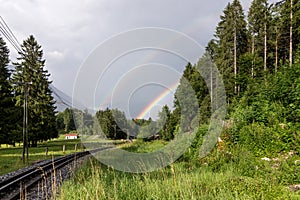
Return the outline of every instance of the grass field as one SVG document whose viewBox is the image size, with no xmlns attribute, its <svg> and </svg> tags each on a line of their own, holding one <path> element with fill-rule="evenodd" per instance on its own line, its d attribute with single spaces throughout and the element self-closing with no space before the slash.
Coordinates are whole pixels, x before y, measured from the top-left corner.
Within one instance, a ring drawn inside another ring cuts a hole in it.
<svg viewBox="0 0 300 200">
<path fill-rule="evenodd" d="M 0 151 L 0 175 L 19 169 L 40 160 L 51 159 L 52 157 L 56 157 L 61 156 L 75 152 L 75 146 L 77 143 L 77 151 L 80 151 L 84 148 L 81 145 L 81 139 L 73 140 L 65 140 L 63 134 L 57 139 L 41 143 L 38 143 L 38 147 L 29 148 L 29 156 L 28 163 L 23 164 L 21 159 L 22 153 L 22 146 L 11 147 L 7 147 L 6 145 L 1 146 Z M 46 156 L 45 151 L 48 146 L 48 156 Z M 63 145 L 65 145 L 65 152 L 63 152 Z"/>
<path fill-rule="evenodd" d="M 282 161 L 278 167 L 274 167 L 274 162 L 267 162 L 250 155 L 247 150 L 232 151 L 229 156 L 225 153 L 215 150 L 211 156 L 197 162 L 181 161 L 176 162 L 170 166 L 151 173 L 134 174 L 121 172 L 115 170 L 110 167 L 106 167 L 95 160 L 91 160 L 75 173 L 75 177 L 69 181 L 65 182 L 61 189 L 59 199 L 63 200 L 80 199 L 167 199 L 300 199 L 300 191 L 294 193 L 287 187 L 291 184 L 300 182 L 299 170 L 299 166 L 293 164 L 298 157 Z M 126 150 L 137 152 L 149 152 L 159 148 L 166 144 L 161 141 L 156 141 L 147 143 L 137 142 L 132 144 L 122 145 Z"/>
</svg>

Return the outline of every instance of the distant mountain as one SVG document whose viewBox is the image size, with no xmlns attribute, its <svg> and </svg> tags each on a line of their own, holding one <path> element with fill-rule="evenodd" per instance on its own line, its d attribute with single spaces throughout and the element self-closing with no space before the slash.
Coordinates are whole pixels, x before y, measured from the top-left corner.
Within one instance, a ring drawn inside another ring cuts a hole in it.
<svg viewBox="0 0 300 200">
<path fill-rule="evenodd" d="M 63 111 L 67 108 L 75 108 L 83 111 L 86 110 L 91 113 L 94 113 L 89 109 L 88 109 L 80 103 L 62 91 L 57 88 L 52 84 L 50 84 L 50 88 L 52 91 L 53 92 L 52 95 L 56 101 L 56 105 L 57 109 L 55 110 L 59 111 Z"/>
<path fill-rule="evenodd" d="M 55 87 L 53 84 L 50 84 L 50 88 L 52 91 L 53 92 L 52 95 L 56 101 L 57 112 L 58 111 L 63 111 L 67 108 L 69 108 L 73 107 L 72 104 L 72 98 L 68 95 L 63 92 Z"/>
</svg>

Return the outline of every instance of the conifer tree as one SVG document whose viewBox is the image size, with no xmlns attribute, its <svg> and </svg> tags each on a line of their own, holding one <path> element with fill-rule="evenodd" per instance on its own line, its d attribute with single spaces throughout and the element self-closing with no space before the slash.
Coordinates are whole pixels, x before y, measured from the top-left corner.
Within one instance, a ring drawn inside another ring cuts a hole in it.
<svg viewBox="0 0 300 200">
<path fill-rule="evenodd" d="M 272 16 L 270 7 L 267 0 L 254 0 L 251 5 L 248 15 L 249 29 L 251 36 L 251 52 L 253 59 L 252 63 L 251 76 L 254 77 L 260 76 L 262 73 L 267 71 L 273 64 L 270 59 L 274 60 L 272 56 L 273 46 L 274 42 L 272 42 L 272 32 L 274 28 L 272 25 Z M 263 60 L 263 66 L 253 66 L 257 63 L 261 63 L 254 60 Z"/>
<path fill-rule="evenodd" d="M 19 52 L 18 62 L 14 63 L 16 65 L 16 69 L 13 75 L 13 80 L 16 86 L 16 103 L 18 106 L 22 106 L 24 101 L 24 97 L 27 93 L 28 101 L 28 140 L 32 146 L 37 146 L 37 141 L 46 140 L 52 138 L 57 137 L 55 110 L 55 101 L 53 97 L 49 85 L 52 83 L 49 80 L 49 75 L 48 71 L 44 69 L 45 64 L 45 60 L 43 58 L 43 51 L 40 46 L 32 35 L 26 40 L 25 40 L 21 46 L 22 48 L 22 52 Z"/>
<path fill-rule="evenodd" d="M 220 16 L 221 20 L 217 27 L 215 36 L 216 36 L 218 48 L 217 47 L 215 62 L 219 70 L 223 76 L 224 81 L 227 94 L 229 101 L 235 94 L 239 94 L 240 90 L 239 82 L 238 84 L 237 80 L 239 75 L 240 67 L 242 66 L 238 66 L 238 61 L 239 57 L 245 53 L 248 49 L 248 45 L 247 41 L 248 39 L 245 18 L 241 4 L 238 0 L 234 0 L 232 3 L 228 3 L 224 11 L 224 15 Z"/>
<path fill-rule="evenodd" d="M 15 144 L 16 140 L 18 140 L 18 138 L 12 133 L 14 133 L 14 129 L 16 125 L 16 108 L 14 105 L 12 90 L 12 88 L 9 80 L 11 75 L 9 69 L 8 71 L 9 57 L 9 51 L 4 40 L 0 37 L 0 120 L 0 143 L 5 144 Z"/>
<path fill-rule="evenodd" d="M 158 114 L 159 118 L 158 123 L 158 125 L 160 129 L 160 135 L 162 139 L 168 141 L 173 139 L 174 137 L 174 127 L 171 122 L 171 112 L 168 106 L 166 105 L 164 106 L 163 106 L 161 111 Z"/>
<path fill-rule="evenodd" d="M 278 23 L 280 35 L 278 42 L 279 50 L 278 54 L 279 58 L 283 64 L 287 62 L 291 65 L 292 65 L 294 56 L 296 55 L 296 51 L 298 48 L 300 41 L 300 1 L 298 0 L 282 0 L 278 2 L 277 1 L 276 5 L 279 11 L 280 18 Z"/>
</svg>

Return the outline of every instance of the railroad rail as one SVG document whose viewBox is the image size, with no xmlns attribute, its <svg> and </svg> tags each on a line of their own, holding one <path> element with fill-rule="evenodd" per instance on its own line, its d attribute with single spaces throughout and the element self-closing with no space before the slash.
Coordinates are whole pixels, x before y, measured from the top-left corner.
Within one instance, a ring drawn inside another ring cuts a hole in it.
<svg viewBox="0 0 300 200">
<path fill-rule="evenodd" d="M 80 152 L 71 154 L 61 157 L 56 158 L 48 161 L 41 164 L 37 164 L 37 167 L 26 170 L 14 176 L 12 176 L 0 182 L 0 199 L 10 200 L 21 199 L 25 199 L 25 193 L 32 188 L 37 185 L 38 182 L 42 181 L 45 177 L 49 177 L 54 171 L 59 169 L 73 162 L 80 158 L 96 152 L 102 151 L 113 147 L 104 147 L 88 151 Z"/>
</svg>

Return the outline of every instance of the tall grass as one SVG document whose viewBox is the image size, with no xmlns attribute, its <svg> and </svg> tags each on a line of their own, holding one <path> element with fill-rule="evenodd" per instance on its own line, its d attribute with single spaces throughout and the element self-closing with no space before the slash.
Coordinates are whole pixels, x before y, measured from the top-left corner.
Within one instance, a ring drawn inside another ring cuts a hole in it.
<svg viewBox="0 0 300 200">
<path fill-rule="evenodd" d="M 191 163 L 182 161 L 174 163 L 168 167 L 150 173 L 136 174 L 120 172 L 101 164 L 97 161 L 92 159 L 87 162 L 82 168 L 77 171 L 71 180 L 64 183 L 60 191 L 59 199 L 63 200 L 80 199 L 163 199 L 300 199 L 300 194 L 291 192 L 286 185 L 271 177 L 267 178 L 270 173 L 265 176 L 262 176 L 263 171 L 252 174 L 245 174 L 242 168 L 254 161 L 252 159 L 247 162 L 247 157 L 240 156 L 240 160 L 231 161 L 230 155 L 228 158 L 221 160 L 219 164 L 213 159 L 207 159 L 197 163 Z M 163 144 L 159 141 L 150 143 L 143 143 L 143 145 L 139 142 L 131 146 L 126 148 L 133 151 L 143 152 L 159 148 Z M 255 166 L 260 164 L 256 162 L 248 168 L 254 167 L 254 170 L 258 171 Z M 267 171 L 269 168 L 265 166 L 259 166 Z M 218 152 L 220 158 L 225 156 Z"/>
</svg>

